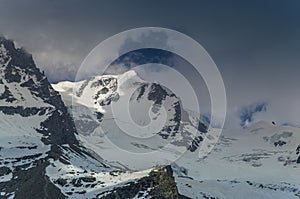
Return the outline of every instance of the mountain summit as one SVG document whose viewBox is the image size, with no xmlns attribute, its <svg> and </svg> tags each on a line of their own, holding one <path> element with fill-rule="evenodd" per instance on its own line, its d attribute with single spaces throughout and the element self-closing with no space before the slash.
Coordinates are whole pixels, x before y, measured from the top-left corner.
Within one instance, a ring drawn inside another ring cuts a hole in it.
<svg viewBox="0 0 300 199">
<path fill-rule="evenodd" d="M 48 158 L 59 158 L 62 153 L 57 147 L 62 144 L 77 145 L 78 142 L 75 136 L 76 131 L 74 123 L 62 101 L 60 95 L 52 88 L 44 74 L 36 67 L 31 55 L 21 48 L 15 48 L 13 41 L 0 37 L 0 114 L 1 148 L 0 152 L 1 158 L 1 180 L 0 187 L 3 195 L 8 197 L 13 195 L 17 198 L 30 198 L 35 197 L 40 198 L 55 197 L 62 198 L 60 191 L 53 185 L 45 174 L 45 170 L 49 163 Z M 35 184 L 39 184 L 39 186 L 32 186 Z M 30 193 L 27 191 L 31 189 Z"/>
<path fill-rule="evenodd" d="M 183 108 L 180 97 L 164 86 L 156 82 L 147 82 L 141 79 L 135 71 L 131 70 L 121 75 L 110 75 L 94 76 L 78 82 L 62 82 L 52 85 L 54 89 L 60 92 L 64 101 L 72 113 L 77 127 L 80 141 L 87 147 L 107 160 L 115 162 L 120 162 L 127 167 L 133 169 L 147 169 L 157 165 L 162 165 L 171 163 L 181 156 L 185 151 L 196 152 L 200 147 L 202 142 L 205 138 L 207 133 L 208 125 L 200 116 L 196 117 Z M 142 154 L 148 155 L 156 153 L 146 158 Z M 114 149 L 121 148 L 117 154 Z M 133 158 L 137 164 L 132 166 Z"/>
<path fill-rule="evenodd" d="M 5 114 L 12 115 L 19 115 L 25 117 L 37 115 L 42 116 L 47 115 L 47 119 L 41 125 L 42 128 L 38 129 L 38 132 L 44 135 L 43 140 L 45 144 L 51 143 L 52 144 L 78 144 L 74 134 L 77 132 L 71 117 L 63 103 L 59 94 L 51 86 L 46 77 L 36 66 L 31 55 L 21 48 L 16 49 L 13 42 L 2 37 L 0 39 L 0 65 L 1 63 L 0 74 L 1 80 L 0 84 L 2 92 L 0 96 L 1 102 L 1 106 L 0 110 Z"/>
</svg>

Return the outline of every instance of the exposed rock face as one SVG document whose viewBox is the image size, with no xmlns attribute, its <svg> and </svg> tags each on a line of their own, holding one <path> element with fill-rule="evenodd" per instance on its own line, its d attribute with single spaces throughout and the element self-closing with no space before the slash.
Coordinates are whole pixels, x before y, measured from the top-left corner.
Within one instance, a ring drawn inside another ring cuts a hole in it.
<svg viewBox="0 0 300 199">
<path fill-rule="evenodd" d="M 136 91 L 136 93 L 132 96 L 137 96 L 136 99 L 131 98 L 131 103 L 135 100 L 139 102 L 148 100 L 153 102 L 152 111 L 159 114 L 160 109 L 164 108 L 167 112 L 167 120 L 164 127 L 162 129 L 158 134 L 164 139 L 171 139 L 176 138 L 170 142 L 177 146 L 185 146 L 188 150 L 192 152 L 196 151 L 203 139 L 204 134 L 207 133 L 208 125 L 198 118 L 196 123 L 194 124 L 190 121 L 189 117 L 189 113 L 183 109 L 182 104 L 180 98 L 167 88 L 159 84 L 155 83 L 143 83 Z M 189 125 L 193 126 L 198 133 L 193 135 L 193 134 L 184 128 Z"/>
<path fill-rule="evenodd" d="M 14 45 L 13 41 L 0 37 L 0 41 L 1 49 L 0 54 L 1 64 L 0 68 L 1 84 L 5 89 L 4 93 L 0 93 L 0 100 L 7 102 L 5 107 L 3 103 L 0 103 L 0 110 L 7 114 L 18 114 L 24 117 L 37 114 L 41 115 L 45 115 L 47 109 L 49 117 L 42 125 L 43 130 L 38 131 L 47 136 L 44 141 L 48 143 L 57 144 L 76 144 L 78 143 L 75 137 L 76 129 L 71 117 L 66 108 L 58 92 L 54 90 L 43 73 L 36 67 L 31 55 L 27 53 L 24 49 L 16 49 Z M 20 105 L 27 101 L 25 94 L 21 91 L 12 93 L 9 89 L 8 84 L 18 89 L 23 87 L 23 90 L 28 91 L 32 97 L 47 105 L 47 108 L 43 107 L 40 108 L 24 106 Z M 63 129 L 62 126 L 58 124 L 63 124 Z M 10 102 L 14 104 L 9 104 Z"/>
<path fill-rule="evenodd" d="M 300 164 L 300 157 L 299 153 L 300 155 L 300 145 L 299 145 L 296 150 L 296 155 L 299 155 L 298 159 L 297 158 L 297 163 Z"/>
<path fill-rule="evenodd" d="M 41 140 L 44 144 L 53 146 L 57 145 L 66 144 L 72 145 L 79 144 L 75 136 L 76 132 L 75 126 L 71 117 L 62 101 L 60 96 L 51 86 L 44 74 L 36 67 L 31 55 L 24 50 L 15 48 L 13 41 L 0 37 L 0 89 L 0 111 L 2 119 L 11 118 L 16 121 L 11 125 L 16 125 L 23 122 L 29 126 L 31 121 L 40 121 L 40 126 L 32 126 L 31 132 L 25 131 L 29 134 L 40 133 Z M 21 139 L 27 136 L 26 134 L 10 138 L 10 130 L 14 133 L 18 133 L 14 126 L 11 126 L 11 129 L 5 130 L 3 140 L 8 139 L 12 139 L 7 143 L 12 145 L 10 148 L 4 148 L 1 155 L 0 164 L 8 165 L 8 167 L 1 167 L 1 176 L 12 176 L 10 180 L 4 182 L 0 182 L 0 190 L 8 197 L 13 195 L 17 198 L 64 198 L 64 196 L 57 187 L 53 185 L 45 174 L 45 169 L 49 164 L 48 159 L 51 157 L 46 154 L 61 154 L 61 152 L 54 152 L 51 147 L 47 150 L 43 151 L 39 151 L 41 145 L 37 140 L 31 143 L 27 143 Z M 16 150 L 14 157 L 5 157 L 7 153 L 12 153 Z M 20 146 L 14 146 L 13 144 L 19 139 Z M 21 118 L 19 120 L 14 118 Z M 19 148 L 20 152 L 17 152 Z"/>
<path fill-rule="evenodd" d="M 36 166 L 30 169 L 22 171 L 22 167 L 17 167 L 16 172 L 14 172 L 14 177 L 18 177 L 16 179 L 14 178 L 8 182 L 4 183 L 5 184 L 0 184 L 0 189 L 3 190 L 3 186 L 5 186 L 5 192 L 12 193 L 14 192 L 15 199 L 28 199 L 41 198 L 50 199 L 54 198 L 61 199 L 66 198 L 57 187 L 50 181 L 48 176 L 45 175 L 45 170 L 48 165 L 48 163 L 45 159 L 43 162 L 36 162 Z"/>
<path fill-rule="evenodd" d="M 173 172 L 170 166 L 166 166 L 168 167 L 158 169 L 153 171 L 148 174 L 150 175 L 141 179 L 136 182 L 132 182 L 127 184 L 122 187 L 119 187 L 108 192 L 99 194 L 103 199 L 110 199 L 121 198 L 119 199 L 128 198 L 154 198 L 171 199 L 175 199 L 180 198 L 177 189 L 175 181 L 174 182 Z"/>
</svg>

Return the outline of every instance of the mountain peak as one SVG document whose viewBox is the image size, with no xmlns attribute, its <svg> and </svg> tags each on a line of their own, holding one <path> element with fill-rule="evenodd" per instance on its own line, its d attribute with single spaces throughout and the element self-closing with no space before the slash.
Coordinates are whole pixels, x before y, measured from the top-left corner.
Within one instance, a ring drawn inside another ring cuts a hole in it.
<svg viewBox="0 0 300 199">
<path fill-rule="evenodd" d="M 72 144 L 77 143 L 74 134 L 76 131 L 73 121 L 60 97 L 59 93 L 54 90 L 43 73 L 36 67 L 31 55 L 22 48 L 16 48 L 13 41 L 0 36 L 0 75 L 1 79 L 0 86 L 0 111 L 6 114 L 13 115 L 18 115 L 25 117 L 36 115 L 42 116 L 47 114 L 49 116 L 47 120 L 43 121 L 37 131 L 45 135 L 46 136 L 43 141 L 48 143 L 63 144 Z M 53 121 L 60 122 L 64 121 L 67 126 L 66 129 L 56 128 Z M 47 129 L 42 127 L 51 124 L 51 128 L 47 127 Z"/>
<path fill-rule="evenodd" d="M 0 44 L 4 44 L 8 45 L 6 44 L 13 45 L 14 47 L 14 43 L 13 40 L 9 39 L 8 39 L 3 35 L 0 34 Z"/>
<path fill-rule="evenodd" d="M 138 73 L 134 70 L 129 70 L 124 73 L 118 76 L 125 78 L 125 77 L 129 78 L 133 77 L 138 76 Z"/>
</svg>

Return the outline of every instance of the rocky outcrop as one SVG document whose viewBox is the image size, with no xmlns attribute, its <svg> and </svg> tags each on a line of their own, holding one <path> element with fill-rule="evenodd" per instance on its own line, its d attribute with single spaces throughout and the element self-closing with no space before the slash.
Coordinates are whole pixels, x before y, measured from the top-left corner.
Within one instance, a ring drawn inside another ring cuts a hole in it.
<svg viewBox="0 0 300 199">
<path fill-rule="evenodd" d="M 296 155 L 299 155 L 298 160 L 297 158 L 297 163 L 300 164 L 300 145 L 299 144 L 296 150 Z"/>
<path fill-rule="evenodd" d="M 172 199 L 176 199 L 180 198 L 173 175 L 172 167 L 169 166 L 162 168 L 153 171 L 148 174 L 150 175 L 141 179 L 136 182 L 131 182 L 115 189 L 99 194 L 98 197 L 104 199 L 112 199 L 135 198 L 133 197 L 140 198 L 151 198 Z"/>
<path fill-rule="evenodd" d="M 53 199 L 53 198 L 58 199 L 64 199 L 65 197 L 57 187 L 50 181 L 48 176 L 45 175 L 45 170 L 48 165 L 48 161 L 44 160 L 45 161 L 37 161 L 36 166 L 28 170 L 24 170 L 20 167 L 17 168 L 13 175 L 13 179 L 8 182 L 4 183 L 0 183 L 0 190 L 4 186 L 6 187 L 5 192 L 9 192 L 14 193 L 14 199 L 32 199 L 36 198 Z"/>
<path fill-rule="evenodd" d="M 46 135 L 51 135 L 45 140 L 47 143 L 58 144 L 78 144 L 74 134 L 76 133 L 75 125 L 62 100 L 58 92 L 56 92 L 48 81 L 46 77 L 36 66 L 31 55 L 21 48 L 15 48 L 13 41 L 5 39 L 4 37 L 0 37 L 0 41 L 1 47 L 5 49 L 0 56 L 2 59 L 0 67 L 1 71 L 1 76 L 5 78 L 1 81 L 5 88 L 5 92 L 1 96 L 0 100 L 11 102 L 17 101 L 15 104 L 10 107 L 0 105 L 0 111 L 10 114 L 19 114 L 25 117 L 39 113 L 40 115 L 45 114 L 45 108 L 40 108 L 30 107 L 30 108 L 18 106 L 18 101 L 15 96 L 8 90 L 8 86 L 5 84 L 16 84 L 23 88 L 27 89 L 33 97 L 42 101 L 50 106 L 54 107 L 47 121 L 42 126 L 42 130 L 40 132 Z M 25 99 L 22 93 L 18 93 L 21 97 L 20 101 Z M 58 128 L 56 127 L 63 125 L 63 128 Z M 47 131 L 44 127 L 47 126 Z"/>
</svg>

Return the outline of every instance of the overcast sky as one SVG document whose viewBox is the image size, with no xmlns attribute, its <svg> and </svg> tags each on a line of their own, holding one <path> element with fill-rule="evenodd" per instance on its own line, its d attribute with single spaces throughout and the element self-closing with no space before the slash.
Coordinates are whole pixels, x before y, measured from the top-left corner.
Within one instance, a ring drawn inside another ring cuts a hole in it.
<svg viewBox="0 0 300 199">
<path fill-rule="evenodd" d="M 151 26 L 165 27 L 179 31 L 195 39 L 203 46 L 213 59 L 221 72 L 225 85 L 228 101 L 228 112 L 230 124 L 238 124 L 242 122 L 240 117 L 247 109 L 252 120 L 273 120 L 281 124 L 287 123 L 300 126 L 300 38 L 300 1 L 296 0 L 279 1 L 275 0 L 223 1 L 167 1 L 143 1 L 139 0 L 121 1 L 59 0 L 44 1 L 40 0 L 0 0 L 0 32 L 8 38 L 15 40 L 18 45 L 23 46 L 32 54 L 38 66 L 44 70 L 49 79 L 53 82 L 64 80 L 73 80 L 78 68 L 85 57 L 98 43 L 115 34 L 133 28 Z M 256 103 L 260 106 L 264 104 L 267 108 L 257 109 Z"/>
</svg>

